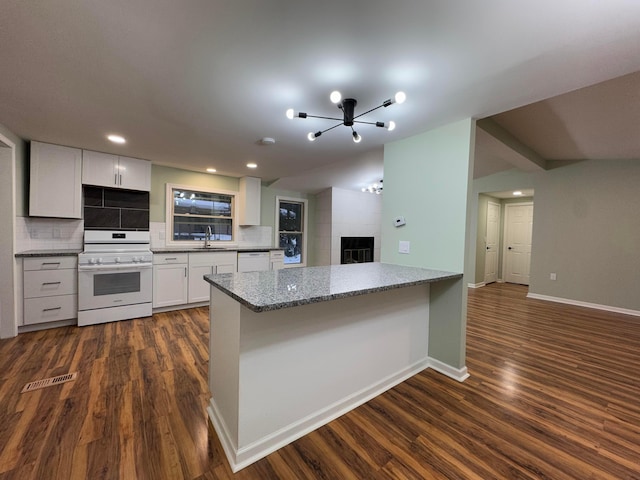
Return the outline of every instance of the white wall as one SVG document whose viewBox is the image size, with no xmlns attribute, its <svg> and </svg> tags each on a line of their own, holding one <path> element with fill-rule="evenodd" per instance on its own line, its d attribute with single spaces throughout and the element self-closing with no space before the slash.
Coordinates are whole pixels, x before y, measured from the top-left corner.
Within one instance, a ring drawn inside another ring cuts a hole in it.
<svg viewBox="0 0 640 480">
<path fill-rule="evenodd" d="M 380 261 L 381 226 L 380 222 L 382 207 L 382 195 L 378 195 L 356 191 L 332 188 L 332 224 L 331 247 L 331 264 L 340 264 L 341 237 L 374 237 L 374 261 Z"/>
<path fill-rule="evenodd" d="M 316 226 L 315 230 L 316 240 L 316 259 L 317 265 L 331 265 L 332 225 L 332 189 L 327 189 L 316 195 Z"/>
<path fill-rule="evenodd" d="M 374 244 L 373 261 L 380 261 L 381 226 L 380 222 L 382 206 L 382 195 L 361 192 L 336 188 L 330 188 L 316 195 L 316 259 L 318 265 L 335 265 L 340 264 L 341 237 L 374 237 Z"/>
</svg>

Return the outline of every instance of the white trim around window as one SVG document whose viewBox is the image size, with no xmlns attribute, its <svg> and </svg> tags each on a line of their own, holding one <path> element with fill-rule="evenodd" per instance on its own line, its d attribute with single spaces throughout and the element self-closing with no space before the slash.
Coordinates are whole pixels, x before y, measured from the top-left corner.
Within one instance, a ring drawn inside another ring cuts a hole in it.
<svg viewBox="0 0 640 480">
<path fill-rule="evenodd" d="M 285 267 L 298 267 L 307 265 L 308 257 L 307 245 L 308 231 L 308 199 L 282 196 L 276 196 L 274 231 L 274 243 L 277 247 L 284 246 L 280 244 L 280 203 L 285 202 L 298 203 L 302 205 L 302 214 L 303 218 L 302 225 L 302 231 L 296 231 L 291 233 L 297 234 L 301 234 L 302 244 L 300 259 L 300 263 L 287 263 L 287 251 L 285 248 Z"/>
<path fill-rule="evenodd" d="M 198 186 L 194 186 L 166 183 L 165 196 L 166 203 L 165 210 L 165 244 L 168 246 L 182 246 L 186 247 L 203 246 L 204 244 L 203 240 L 177 241 L 173 239 L 174 219 L 173 200 L 173 192 L 175 189 L 189 191 L 223 195 L 232 197 L 231 217 L 227 217 L 231 220 L 232 233 L 232 237 L 230 241 L 214 240 L 215 244 L 221 247 L 234 247 L 237 245 L 238 229 L 237 208 L 239 196 L 239 192 L 219 189 L 215 189 Z"/>
</svg>

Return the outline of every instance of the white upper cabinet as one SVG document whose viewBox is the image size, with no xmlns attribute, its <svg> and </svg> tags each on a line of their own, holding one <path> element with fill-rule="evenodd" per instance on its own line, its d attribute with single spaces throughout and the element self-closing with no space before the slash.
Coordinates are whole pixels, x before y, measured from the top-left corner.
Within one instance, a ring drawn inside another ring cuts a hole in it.
<svg viewBox="0 0 640 480">
<path fill-rule="evenodd" d="M 151 175 L 151 162 L 144 160 L 85 150 L 82 151 L 82 184 L 134 190 L 150 191 Z"/>
<path fill-rule="evenodd" d="M 243 177 L 239 179 L 240 201 L 239 225 L 251 226 L 252 225 L 260 225 L 261 199 L 261 179 L 254 177 Z"/>
<path fill-rule="evenodd" d="M 68 218 L 82 218 L 82 188 L 81 184 L 82 154 L 80 149 L 32 141 L 31 146 L 29 200 L 29 216 Z"/>
</svg>

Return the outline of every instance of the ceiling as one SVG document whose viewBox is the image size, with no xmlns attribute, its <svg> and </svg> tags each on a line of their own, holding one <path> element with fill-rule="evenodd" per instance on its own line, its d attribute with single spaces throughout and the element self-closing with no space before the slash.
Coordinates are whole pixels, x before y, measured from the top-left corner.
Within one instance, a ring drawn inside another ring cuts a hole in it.
<svg viewBox="0 0 640 480">
<path fill-rule="evenodd" d="M 356 189 L 381 177 L 383 145 L 459 119 L 492 117 L 488 126 L 478 129 L 476 177 L 513 166 L 538 169 L 549 159 L 640 157 L 638 141 L 638 74 L 625 77 L 626 94 L 606 85 L 593 87 L 599 99 L 593 104 L 585 87 L 640 71 L 640 1 L 612 0 L 605 2 L 564 1 L 460 0 L 365 0 L 309 2 L 290 0 L 189 0 L 138 0 L 27 2 L 20 0 L 3 0 L 0 18 L 0 124 L 24 138 L 149 159 L 158 164 L 199 171 L 212 166 L 218 174 L 234 176 L 254 175 L 279 188 L 313 192 L 331 186 Z M 334 123 L 317 119 L 286 119 L 287 107 L 321 116 L 342 116 L 328 96 L 334 88 L 357 100 L 356 115 L 376 106 L 402 89 L 408 100 L 362 117 L 368 121 L 396 121 L 394 132 L 368 125 L 357 127 L 363 142 L 353 144 L 350 130 L 341 126 L 309 143 L 306 132 L 326 129 Z M 110 144 L 104 136 L 117 132 L 129 140 L 122 146 Z M 633 105 L 634 123 L 622 118 L 617 107 Z M 261 137 L 274 137 L 276 145 L 260 145 Z M 257 162 L 257 170 L 246 169 L 247 162 Z"/>
</svg>

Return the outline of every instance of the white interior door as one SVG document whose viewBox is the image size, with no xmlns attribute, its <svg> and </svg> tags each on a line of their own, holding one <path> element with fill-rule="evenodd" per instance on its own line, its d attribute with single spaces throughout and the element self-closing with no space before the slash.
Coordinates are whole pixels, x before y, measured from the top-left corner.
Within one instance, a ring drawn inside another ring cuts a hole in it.
<svg viewBox="0 0 640 480">
<path fill-rule="evenodd" d="M 485 277 L 484 282 L 487 284 L 497 281 L 498 273 L 499 237 L 500 215 L 500 204 L 489 201 L 487 212 L 485 241 L 486 245 L 485 260 Z"/>
<path fill-rule="evenodd" d="M 533 203 L 525 203 L 523 204 L 506 204 L 505 209 L 504 262 L 504 281 L 507 282 L 529 285 L 532 229 L 533 211 Z"/>
</svg>

